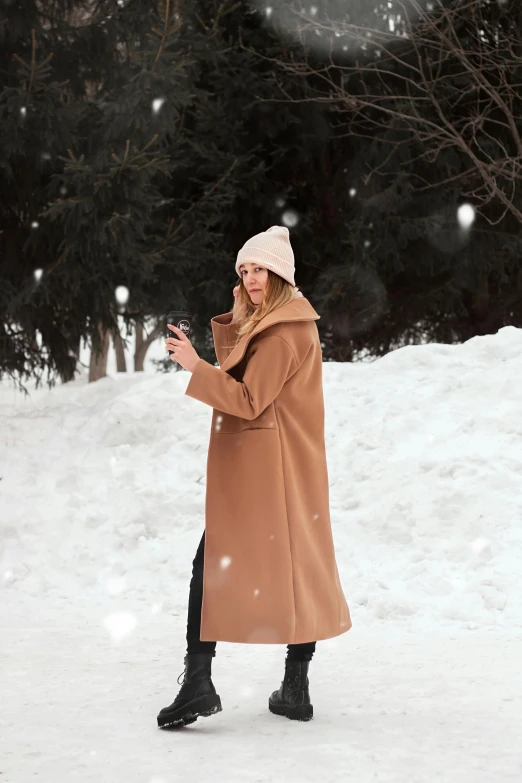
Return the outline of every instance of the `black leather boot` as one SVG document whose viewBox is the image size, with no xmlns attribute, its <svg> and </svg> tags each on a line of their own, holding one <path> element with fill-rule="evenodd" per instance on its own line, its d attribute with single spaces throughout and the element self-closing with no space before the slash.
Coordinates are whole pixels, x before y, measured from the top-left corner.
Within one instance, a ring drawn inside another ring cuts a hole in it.
<svg viewBox="0 0 522 783">
<path fill-rule="evenodd" d="M 290 661 L 286 659 L 285 664 L 285 674 L 279 690 L 273 692 L 269 699 L 269 709 L 272 713 L 296 720 L 307 721 L 313 718 L 313 706 L 310 702 L 308 673 L 309 661 Z"/>
<path fill-rule="evenodd" d="M 159 728 L 182 726 L 195 722 L 199 716 L 208 716 L 222 710 L 221 701 L 211 680 L 211 665 L 213 654 L 187 654 L 184 660 L 185 664 L 184 679 L 180 691 L 172 704 L 162 709 L 157 717 Z"/>
</svg>

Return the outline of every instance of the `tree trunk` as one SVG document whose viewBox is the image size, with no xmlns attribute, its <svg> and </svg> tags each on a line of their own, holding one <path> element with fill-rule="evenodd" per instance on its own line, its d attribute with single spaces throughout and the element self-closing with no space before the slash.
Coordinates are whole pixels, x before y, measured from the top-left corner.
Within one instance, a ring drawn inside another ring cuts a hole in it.
<svg viewBox="0 0 522 783">
<path fill-rule="evenodd" d="M 80 353 L 81 339 L 78 338 L 71 342 L 69 352 L 69 356 L 71 360 L 70 366 L 59 374 L 63 385 L 75 379 L 76 373 L 76 368 L 79 361 Z"/>
<path fill-rule="evenodd" d="M 143 324 L 136 322 L 136 343 L 134 360 L 135 364 L 134 368 L 136 372 L 144 371 L 144 362 L 146 354 L 152 342 L 160 336 L 162 329 L 161 325 L 157 325 L 149 335 L 144 339 L 144 335 Z"/>
<path fill-rule="evenodd" d="M 89 383 L 96 381 L 106 376 L 108 352 L 109 348 L 109 340 L 110 336 L 109 331 L 103 332 L 102 328 L 98 325 L 98 330 L 102 346 L 102 352 L 97 354 L 92 347 L 91 352 L 89 374 Z"/>
<path fill-rule="evenodd" d="M 113 342 L 116 355 L 117 372 L 126 372 L 126 360 L 124 351 L 124 347 L 122 339 L 119 333 L 115 331 L 113 334 Z"/>
<path fill-rule="evenodd" d="M 136 333 L 135 349 L 134 360 L 134 367 L 135 371 L 143 371 L 145 354 L 143 351 L 143 332 L 144 334 L 143 324 L 137 321 L 135 325 Z"/>
</svg>

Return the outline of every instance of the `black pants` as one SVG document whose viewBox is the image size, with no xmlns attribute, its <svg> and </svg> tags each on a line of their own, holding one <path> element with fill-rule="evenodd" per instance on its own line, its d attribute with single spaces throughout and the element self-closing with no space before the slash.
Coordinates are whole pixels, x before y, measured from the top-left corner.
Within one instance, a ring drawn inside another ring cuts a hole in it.
<svg viewBox="0 0 522 783">
<path fill-rule="evenodd" d="M 216 642 L 200 640 L 201 611 L 202 607 L 204 558 L 205 533 L 203 533 L 193 564 L 189 595 L 187 627 L 187 653 L 210 653 L 215 656 Z M 296 661 L 310 661 L 315 651 L 316 642 L 288 645 L 288 659 Z"/>
</svg>

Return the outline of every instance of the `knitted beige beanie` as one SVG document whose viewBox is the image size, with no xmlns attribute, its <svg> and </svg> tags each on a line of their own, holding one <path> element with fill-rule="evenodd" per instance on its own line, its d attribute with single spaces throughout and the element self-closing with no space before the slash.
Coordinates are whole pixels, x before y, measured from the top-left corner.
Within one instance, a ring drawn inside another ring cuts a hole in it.
<svg viewBox="0 0 522 783">
<path fill-rule="evenodd" d="M 238 254 L 235 268 L 236 272 L 240 277 L 239 264 L 247 262 L 258 263 L 272 271 L 295 286 L 294 276 L 295 272 L 294 254 L 290 242 L 288 228 L 280 226 L 273 226 L 264 232 L 258 234 L 248 240 L 241 249 Z"/>
</svg>

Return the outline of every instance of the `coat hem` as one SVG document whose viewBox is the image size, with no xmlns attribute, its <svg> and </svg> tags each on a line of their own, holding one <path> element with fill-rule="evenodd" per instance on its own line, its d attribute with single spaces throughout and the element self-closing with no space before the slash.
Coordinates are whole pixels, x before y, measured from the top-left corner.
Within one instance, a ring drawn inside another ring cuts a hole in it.
<svg viewBox="0 0 522 783">
<path fill-rule="evenodd" d="M 201 638 L 201 641 L 214 641 L 218 643 L 231 643 L 238 644 L 261 645 L 277 645 L 300 644 L 306 644 L 314 641 L 318 642 L 338 637 L 346 633 L 352 628 L 352 624 L 350 623 L 349 627 L 340 629 L 339 631 L 334 633 L 332 632 L 325 635 L 318 635 L 313 638 L 300 639 L 297 641 L 293 640 L 273 642 L 273 641 L 266 642 L 260 641 L 251 641 L 243 639 L 240 639 L 231 635 L 213 635 L 212 639 Z"/>
</svg>

